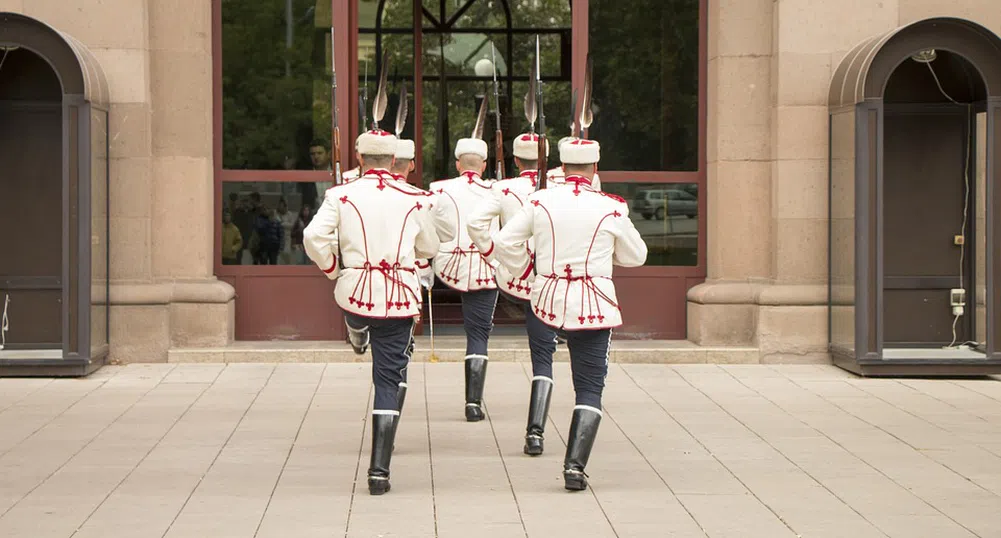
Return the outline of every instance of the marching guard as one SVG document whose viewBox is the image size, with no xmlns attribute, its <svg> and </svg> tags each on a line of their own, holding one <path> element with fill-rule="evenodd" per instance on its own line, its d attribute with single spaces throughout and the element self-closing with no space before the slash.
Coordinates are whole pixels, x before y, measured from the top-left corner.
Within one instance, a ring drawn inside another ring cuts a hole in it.
<svg viewBox="0 0 1001 538">
<path fill-rule="evenodd" d="M 498 289 L 513 301 L 524 306 L 533 372 L 524 450 L 527 455 L 535 456 L 543 454 L 543 435 L 553 387 L 552 370 L 552 357 L 556 348 L 556 331 L 532 314 L 531 295 L 531 275 L 510 272 L 504 264 L 496 268 Z M 538 187 L 538 156 L 539 136 L 533 133 L 523 133 L 513 140 L 513 157 L 521 175 L 494 183 L 490 193 L 470 215 L 467 227 L 469 235 L 479 251 L 484 253 L 488 262 L 494 263 L 496 254 L 491 237 L 492 224 L 499 218 L 501 226 L 514 218 Z M 547 142 L 545 149 L 547 156 L 549 147 Z M 528 248 L 533 247 L 529 241 Z"/>
<path fill-rule="evenodd" d="M 422 302 L 415 260 L 433 256 L 439 249 L 439 238 L 430 212 L 429 193 L 396 180 L 391 172 L 399 142 L 393 134 L 377 129 L 360 135 L 356 144 L 361 170 L 366 170 L 358 179 L 330 189 L 312 221 L 304 230 L 304 247 L 307 254 L 330 279 L 336 280 L 335 300 L 344 313 L 350 343 L 357 353 L 364 353 L 371 344 L 375 392 L 372 419 L 372 441 L 368 483 L 370 494 L 380 495 L 390 490 L 390 464 L 394 440 L 406 391 L 406 371 L 412 354 L 415 319 L 421 312 Z"/>
<path fill-rule="evenodd" d="M 644 265 L 648 249 L 629 217 L 627 204 L 621 198 L 595 190 L 591 185 L 600 157 L 600 145 L 594 140 L 579 139 L 566 142 L 559 148 L 566 185 L 538 191 L 494 238 L 495 257 L 511 273 L 532 279 L 532 313 L 545 324 L 564 333 L 570 354 L 576 405 L 573 411 L 564 462 L 563 476 L 566 490 L 584 490 L 588 486 L 585 470 L 602 416 L 601 399 L 606 374 L 612 329 L 623 324 L 612 278 L 613 265 L 632 267 Z M 534 239 L 534 261 L 528 250 L 529 241 Z"/>
<path fill-rule="evenodd" d="M 491 185 L 481 177 L 486 167 L 488 146 L 481 138 L 460 138 L 455 149 L 456 165 L 459 177 L 430 183 L 429 190 L 437 197 L 433 210 L 440 220 L 450 219 L 455 225 L 454 240 L 442 242 L 433 263 L 435 275 L 449 287 L 461 292 L 463 323 L 466 335 L 465 377 L 465 416 L 467 421 L 475 422 L 483 419 L 482 401 L 488 360 L 488 346 L 498 294 L 493 268 L 470 238 L 467 229 L 468 216 L 479 203 L 491 196 Z M 496 218 L 491 225 L 491 232 L 497 230 Z"/>
</svg>

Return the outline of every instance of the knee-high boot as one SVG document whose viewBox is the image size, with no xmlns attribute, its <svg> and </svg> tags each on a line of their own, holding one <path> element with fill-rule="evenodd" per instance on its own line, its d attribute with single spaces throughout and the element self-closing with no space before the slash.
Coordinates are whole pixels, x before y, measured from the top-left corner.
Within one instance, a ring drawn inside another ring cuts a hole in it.
<svg viewBox="0 0 1001 538">
<path fill-rule="evenodd" d="M 533 379 L 532 383 L 525 442 L 524 453 L 533 456 L 541 455 L 544 449 L 543 442 L 543 434 L 548 413 L 553 385 L 552 379 L 542 376 L 538 376 Z"/>
<path fill-rule="evenodd" d="M 372 440 L 370 466 L 368 470 L 368 483 L 370 494 L 375 495 L 382 495 L 390 490 L 390 465 L 394 440 L 396 431 L 398 414 L 394 413 L 372 413 Z"/>
<path fill-rule="evenodd" d="M 591 452 L 602 416 L 600 410 L 587 406 L 576 406 L 573 412 L 565 458 L 563 472 L 566 490 L 583 490 L 587 488 L 587 476 L 584 471 Z"/>
<path fill-rule="evenodd" d="M 398 385 L 397 400 L 397 411 L 399 411 L 398 415 L 394 416 L 394 432 L 398 429 L 399 422 L 406 396 L 408 386 L 406 382 L 402 382 Z M 393 450 L 395 450 L 395 434 L 394 439 Z"/>
<path fill-rule="evenodd" d="M 470 422 L 474 422 L 482 420 L 485 416 L 482 409 L 482 400 L 485 383 L 485 378 L 488 360 L 486 357 L 478 355 L 471 355 L 466 357 L 465 362 L 465 400 L 466 404 L 465 409 L 466 420 Z"/>
</svg>

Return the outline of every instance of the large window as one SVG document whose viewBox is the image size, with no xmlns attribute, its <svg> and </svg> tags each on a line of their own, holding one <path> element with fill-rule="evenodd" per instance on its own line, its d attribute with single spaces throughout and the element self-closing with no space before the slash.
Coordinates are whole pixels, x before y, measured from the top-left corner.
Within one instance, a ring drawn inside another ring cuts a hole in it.
<svg viewBox="0 0 1001 538">
<path fill-rule="evenodd" d="M 570 96 L 581 89 L 588 55 L 594 70 L 594 122 L 586 134 L 602 143 L 601 181 L 603 190 L 624 196 L 652 252 L 647 266 L 678 267 L 663 274 L 698 276 L 705 272 L 705 102 L 705 0 L 631 0 L 626 10 L 621 0 L 351 0 L 346 3 L 329 0 L 216 0 L 216 158 L 219 206 L 217 245 L 224 225 L 221 211 L 235 194 L 241 208 L 260 195 L 264 212 L 279 211 L 278 200 L 288 212 L 315 212 L 331 175 L 331 103 L 330 78 L 332 21 L 338 41 L 338 97 L 342 131 L 342 166 L 354 167 L 353 142 L 359 131 L 372 125 L 372 105 L 385 52 L 389 57 L 389 105 L 380 127 L 392 131 L 402 85 L 408 87 L 409 113 L 402 136 L 417 142 L 417 173 L 409 179 L 420 186 L 455 174 L 452 152 L 457 138 L 469 136 L 479 103 L 486 96 L 491 99 L 485 141 L 494 149 L 494 107 L 490 75 L 496 62 L 507 172 L 512 173 L 511 138 L 529 128 L 523 110 L 536 34 L 540 36 L 548 136 L 553 143 L 570 133 Z M 246 250 L 254 237 L 245 222 L 240 234 Z M 244 253 L 236 263 L 249 264 L 268 258 Z M 301 257 L 284 256 L 278 264 L 302 263 Z M 549 167 L 560 166 L 554 143 Z M 234 222 L 247 216 L 234 210 L 228 217 Z M 495 170 L 491 148 L 487 177 Z"/>
<path fill-rule="evenodd" d="M 621 0 L 589 0 L 589 40 L 594 72 L 594 100 L 596 112 L 591 135 L 602 142 L 602 168 L 619 171 L 696 171 L 700 169 L 699 154 L 699 30 L 700 0 L 629 0 L 627 10 Z"/>
</svg>

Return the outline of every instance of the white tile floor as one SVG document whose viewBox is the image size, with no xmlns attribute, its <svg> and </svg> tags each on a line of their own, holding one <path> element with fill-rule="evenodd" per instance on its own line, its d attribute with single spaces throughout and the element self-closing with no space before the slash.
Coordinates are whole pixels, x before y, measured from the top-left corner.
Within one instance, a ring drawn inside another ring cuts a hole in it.
<svg viewBox="0 0 1001 538">
<path fill-rule="evenodd" d="M 413 537 L 507 536 L 518 537 L 907 537 L 1001 537 L 1001 379 L 953 380 L 864 380 L 827 366 L 613 365 L 606 383 L 605 416 L 588 470 L 593 488 L 585 493 L 564 492 L 560 472 L 572 400 L 568 365 L 559 363 L 545 456 L 532 459 L 521 453 L 530 375 L 526 363 L 491 364 L 486 397 L 490 420 L 470 425 L 462 420 L 462 364 L 414 364 L 392 469 L 393 490 L 384 497 L 369 497 L 363 481 L 368 462 L 369 363 L 352 364 L 173 364 L 106 367 L 87 379 L 0 379 L 0 536 L 5 537 Z"/>
</svg>

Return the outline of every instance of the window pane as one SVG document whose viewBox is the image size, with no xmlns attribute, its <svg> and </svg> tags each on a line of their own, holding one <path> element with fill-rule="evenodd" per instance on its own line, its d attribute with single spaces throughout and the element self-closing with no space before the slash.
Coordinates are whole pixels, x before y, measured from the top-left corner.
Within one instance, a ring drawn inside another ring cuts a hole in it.
<svg viewBox="0 0 1001 538">
<path fill-rule="evenodd" d="M 629 9 L 624 9 L 621 0 L 591 0 L 589 4 L 589 35 L 594 73 L 595 120 L 588 135 L 602 143 L 602 167 L 609 170 L 637 170 L 694 171 L 698 169 L 698 116 L 699 0 L 630 0 Z"/>
<path fill-rule="evenodd" d="M 629 205 L 631 219 L 648 246 L 647 266 L 697 266 L 698 232 L 698 188 L 696 183 L 645 184 L 637 183 L 603 183 L 602 190 L 623 197 Z"/>
<path fill-rule="evenodd" d="M 223 88 L 223 167 L 229 169 L 309 169 L 308 149 L 311 139 L 330 137 L 330 17 L 329 0 L 262 0 L 250 3 L 224 0 L 222 6 Z"/>
<path fill-rule="evenodd" d="M 224 265 L 308 265 L 312 263 L 302 250 L 302 230 L 310 221 L 314 212 L 313 207 L 318 206 L 326 189 L 332 187 L 332 181 L 303 182 L 223 182 L 222 246 L 221 257 Z"/>
<path fill-rule="evenodd" d="M 572 63 L 571 32 L 567 31 L 558 33 L 540 33 L 539 38 L 539 45 L 541 56 L 541 70 L 543 77 L 561 77 L 569 80 L 571 76 Z M 514 74 L 524 77 L 529 76 L 533 66 L 536 44 L 535 35 L 525 34 L 515 34 L 513 39 L 514 57 Z"/>
<path fill-rule="evenodd" d="M 498 67 L 498 76 L 506 76 L 506 41 L 503 34 L 465 33 L 447 34 L 426 32 L 423 37 L 423 76 L 434 77 L 441 75 L 443 62 L 445 73 L 449 75 L 472 77 L 477 76 L 476 64 L 484 59 L 492 61 L 491 42 L 495 45 Z M 484 80 L 492 80 L 492 71 L 485 72 Z"/>
<path fill-rule="evenodd" d="M 382 29 L 413 29 L 413 0 L 383 0 L 381 25 Z M 360 0 L 357 2 L 359 27 L 364 28 L 375 28 L 380 0 Z M 326 2 L 329 6 L 331 0 L 318 0 Z"/>
<path fill-rule="evenodd" d="M 571 28 L 571 8 L 569 0 L 507 0 L 510 6 L 514 27 L 519 28 Z"/>
</svg>

